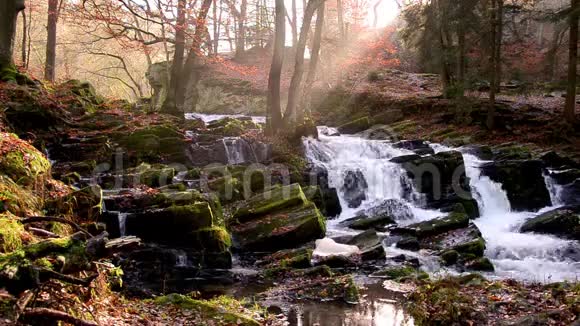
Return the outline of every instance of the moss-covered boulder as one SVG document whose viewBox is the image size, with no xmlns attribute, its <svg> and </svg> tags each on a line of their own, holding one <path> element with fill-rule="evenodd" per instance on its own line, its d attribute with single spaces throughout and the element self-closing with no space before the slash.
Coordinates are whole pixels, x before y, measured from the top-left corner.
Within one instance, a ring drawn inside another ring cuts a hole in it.
<svg viewBox="0 0 580 326">
<path fill-rule="evenodd" d="M 237 118 L 227 117 L 222 119 L 208 123 L 207 126 L 208 132 L 228 137 L 238 137 L 251 130 L 261 130 L 261 126 L 253 122 L 251 118 Z"/>
<path fill-rule="evenodd" d="M 368 230 L 357 235 L 348 241 L 347 245 L 357 246 L 360 250 L 360 256 L 363 261 L 372 260 L 384 260 L 386 254 L 384 248 L 382 244 L 382 240 L 376 232 L 372 230 Z"/>
<path fill-rule="evenodd" d="M 574 207 L 570 206 L 550 211 L 528 220 L 521 226 L 520 231 L 523 232 L 531 232 L 545 234 L 550 234 L 573 240 L 577 240 L 580 241 L 580 206 Z"/>
<path fill-rule="evenodd" d="M 19 185 L 28 188 L 43 185 L 45 179 L 50 177 L 51 164 L 43 154 L 27 142 L 21 140 L 14 134 L 0 132 L 0 172 L 10 178 Z"/>
<path fill-rule="evenodd" d="M 46 205 L 47 210 L 53 214 L 60 215 L 66 215 L 75 216 L 77 220 L 82 222 L 91 221 L 96 221 L 99 217 L 103 210 L 103 196 L 102 189 L 97 185 L 92 185 L 70 193 L 59 198 L 48 201 Z"/>
<path fill-rule="evenodd" d="M 294 248 L 310 241 L 324 237 L 325 231 L 325 221 L 319 211 L 313 203 L 305 203 L 305 204 L 284 208 L 279 208 L 274 211 L 240 224 L 231 226 L 236 246 L 245 250 L 262 251 L 271 251 L 282 249 Z"/>
<path fill-rule="evenodd" d="M 6 213 L 0 213 L 0 253 L 6 253 L 11 252 L 18 249 L 22 246 L 22 237 L 27 233 L 21 223 L 18 222 L 17 217 L 8 212 Z"/>
<path fill-rule="evenodd" d="M 277 186 L 261 194 L 255 196 L 245 201 L 233 214 L 233 218 L 242 223 L 264 215 L 273 213 L 288 208 L 304 206 L 308 201 L 300 185 L 298 184 L 293 184 L 288 186 Z"/>
<path fill-rule="evenodd" d="M 445 233 L 446 232 L 458 229 L 467 228 L 469 225 L 469 218 L 466 214 L 453 212 L 446 216 L 437 218 L 430 220 L 413 224 L 403 228 L 396 229 L 395 232 L 400 233 L 413 235 L 420 239 Z"/>
<path fill-rule="evenodd" d="M 369 118 L 367 117 L 364 117 L 360 118 L 342 125 L 337 128 L 340 133 L 343 134 L 354 134 L 365 130 L 371 127 L 371 123 Z"/>
<path fill-rule="evenodd" d="M 236 307 L 232 307 L 231 303 L 234 299 L 229 299 L 230 304 L 225 306 L 223 302 L 219 302 L 219 298 L 213 301 L 196 300 L 186 296 L 178 294 L 169 294 L 169 295 L 157 297 L 154 301 L 156 304 L 163 305 L 172 305 L 180 309 L 184 309 L 192 311 L 194 314 L 193 318 L 201 323 L 208 323 L 214 325 L 229 325 L 252 326 L 260 326 L 260 323 L 250 317 L 239 312 L 243 307 L 240 303 L 236 303 Z"/>
<path fill-rule="evenodd" d="M 22 216 L 33 215 L 40 211 L 42 207 L 42 200 L 31 191 L 25 189 L 17 184 L 11 179 L 5 176 L 0 175 L 0 213 L 9 212 L 18 216 Z"/>
<path fill-rule="evenodd" d="M 154 188 L 160 187 L 172 184 L 174 178 L 176 174 L 175 169 L 161 164 L 152 164 L 143 163 L 134 168 L 128 169 L 121 175 L 104 175 L 99 178 L 99 182 L 102 187 L 106 189 L 121 188 L 129 188 L 143 185 Z"/>
<path fill-rule="evenodd" d="M 543 163 L 539 160 L 505 160 L 486 163 L 481 168 L 482 174 L 488 177 L 495 182 L 501 183 L 502 187 L 506 192 L 511 204 L 512 209 L 519 211 L 536 211 L 540 209 L 552 205 L 550 195 L 546 185 L 543 173 Z"/>
<path fill-rule="evenodd" d="M 127 234 L 135 235 L 146 241 L 165 244 L 170 244 L 189 247 L 195 246 L 198 236 L 204 236 L 194 232 L 199 231 L 203 229 L 208 230 L 215 226 L 219 225 L 216 220 L 210 206 L 206 201 L 184 206 L 174 206 L 162 209 L 158 209 L 148 210 L 128 216 L 126 222 L 126 228 Z"/>
<path fill-rule="evenodd" d="M 127 135 L 123 135 L 118 141 L 119 143 L 127 152 L 129 162 L 136 164 L 143 162 L 162 163 L 179 163 L 184 164 L 188 162 L 185 152 L 187 145 L 184 134 L 179 129 L 174 126 L 164 125 L 153 125 L 151 126 L 143 127 L 133 131 Z"/>
<path fill-rule="evenodd" d="M 301 248 L 297 249 L 293 249 L 281 250 L 274 253 L 265 257 L 260 261 L 260 265 L 264 265 L 268 269 L 302 269 L 312 267 L 312 258 L 313 250 L 308 248 Z"/>
</svg>

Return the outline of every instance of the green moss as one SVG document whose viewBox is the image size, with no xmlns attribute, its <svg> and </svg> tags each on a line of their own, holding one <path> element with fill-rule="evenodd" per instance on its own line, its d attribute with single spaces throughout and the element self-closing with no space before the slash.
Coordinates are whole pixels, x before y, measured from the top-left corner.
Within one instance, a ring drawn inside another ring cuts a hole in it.
<svg viewBox="0 0 580 326">
<path fill-rule="evenodd" d="M 481 271 L 493 272 L 495 269 L 492 263 L 489 259 L 485 257 L 480 257 L 466 265 L 470 270 Z"/>
<path fill-rule="evenodd" d="M 453 250 L 450 250 L 446 251 L 441 254 L 441 258 L 445 266 L 449 266 L 455 264 L 457 261 L 459 257 L 459 255 L 457 251 Z"/>
<path fill-rule="evenodd" d="M 51 165 L 44 155 L 31 145 L 21 140 L 15 134 L 3 133 L 0 132 L 0 146 L 3 150 L 3 154 L 0 158 L 0 171 L 6 175 L 19 185 L 27 187 L 31 187 L 37 185 L 45 178 L 50 176 Z"/>
<path fill-rule="evenodd" d="M 449 231 L 461 228 L 466 228 L 469 224 L 469 218 L 467 214 L 458 212 L 452 212 L 447 216 L 434 219 L 427 221 L 414 224 L 408 226 L 409 229 L 413 229 L 416 234 L 417 238 L 424 238 L 430 236 L 440 234 Z"/>
<path fill-rule="evenodd" d="M 341 134 L 354 134 L 363 131 L 371 127 L 371 123 L 369 117 L 363 117 L 342 125 L 337 128 Z"/>
<path fill-rule="evenodd" d="M 289 207 L 302 206 L 308 202 L 304 193 L 299 184 L 292 184 L 292 185 L 281 187 L 277 187 L 249 199 L 244 204 L 244 205 L 235 212 L 233 217 L 241 222 L 248 220 L 267 214 L 271 214 Z"/>
<path fill-rule="evenodd" d="M 0 253 L 5 253 L 13 251 L 19 249 L 22 245 L 21 235 L 25 232 L 23 227 L 16 219 L 16 217 L 9 213 L 4 214 L 0 214 Z"/>
<path fill-rule="evenodd" d="M 359 302 L 359 293 L 358 288 L 355 283 L 352 277 L 349 277 L 346 283 L 344 290 L 344 298 L 345 302 L 352 304 L 355 304 Z"/>
<path fill-rule="evenodd" d="M 206 228 L 211 228 L 214 224 L 214 216 L 212 211 L 208 203 L 204 202 L 200 202 L 189 205 L 183 206 L 174 206 L 167 208 L 167 212 L 169 212 L 173 218 L 174 221 L 180 221 L 185 224 L 191 224 L 195 229 Z"/>
<path fill-rule="evenodd" d="M 171 294 L 159 297 L 154 300 L 155 303 L 159 305 L 173 305 L 183 309 L 194 311 L 202 320 L 209 321 L 218 325 L 228 325 L 259 326 L 260 323 L 247 316 L 246 316 L 234 311 L 233 307 L 232 299 L 229 300 L 227 304 L 224 303 L 225 299 L 215 299 L 212 301 L 207 301 L 197 300 L 178 294 Z M 239 310 L 240 306 L 235 310 Z"/>
<path fill-rule="evenodd" d="M 232 244 L 231 238 L 229 234 L 225 228 L 219 227 L 213 227 L 209 228 L 206 228 L 196 231 L 192 234 L 192 238 L 196 240 L 196 247 L 205 251 L 210 252 L 223 252 L 228 251 Z"/>
<path fill-rule="evenodd" d="M 408 277 L 416 273 L 418 271 L 417 270 L 411 267 L 405 266 L 395 266 L 397 267 L 393 267 L 387 268 L 373 274 L 373 277 L 378 277 L 395 280 Z"/>
<path fill-rule="evenodd" d="M 33 214 L 41 208 L 42 201 L 30 191 L 25 189 L 18 185 L 11 179 L 5 176 L 0 175 L 0 213 L 9 212 L 18 216 L 25 216 Z"/>
<path fill-rule="evenodd" d="M 485 241 L 483 238 L 479 237 L 479 238 L 473 241 L 455 246 L 453 249 L 458 253 L 461 255 L 470 254 L 475 255 L 473 256 L 479 257 L 483 256 L 485 249 Z"/>
</svg>

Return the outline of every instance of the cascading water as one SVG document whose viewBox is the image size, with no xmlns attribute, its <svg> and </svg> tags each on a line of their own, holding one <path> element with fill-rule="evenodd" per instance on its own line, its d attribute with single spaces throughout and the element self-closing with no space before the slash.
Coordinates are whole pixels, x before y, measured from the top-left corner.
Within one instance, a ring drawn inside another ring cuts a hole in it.
<svg viewBox="0 0 580 326">
<path fill-rule="evenodd" d="M 128 214 L 129 213 L 125 213 L 119 212 L 118 214 L 119 228 L 120 236 L 123 237 L 126 235 L 126 221 Z"/>
<path fill-rule="evenodd" d="M 340 226 L 340 222 L 354 216 L 357 211 L 374 207 L 387 199 L 395 199 L 408 203 L 414 216 L 410 221 L 397 221 L 404 224 L 427 220 L 443 215 L 440 211 L 421 209 L 421 195 L 415 191 L 404 170 L 397 164 L 389 162 L 391 158 L 412 153 L 410 151 L 394 148 L 391 143 L 384 141 L 367 140 L 356 136 L 328 136 L 320 135 L 319 140 L 307 139 L 304 142 L 307 157 L 311 163 L 325 167 L 329 175 L 329 184 L 338 190 L 343 212 L 336 220 L 328 221 L 328 236 L 332 236 L 357 232 Z M 483 162 L 476 157 L 463 151 L 463 155 L 473 195 L 477 201 L 482 215 L 474 221 L 482 233 L 487 243 L 486 255 L 494 262 L 497 277 L 507 277 L 535 281 L 556 281 L 570 279 L 577 279 L 580 274 L 580 264 L 567 257 L 567 250 L 578 250 L 578 243 L 544 235 L 518 233 L 519 228 L 525 220 L 538 214 L 533 212 L 512 212 L 509 200 L 501 185 L 481 174 L 480 166 Z M 365 190 L 366 197 L 358 208 L 348 208 L 343 189 L 347 171 L 360 171 L 364 177 L 368 186 Z M 455 150 L 433 143 L 432 148 L 437 152 Z M 387 256 L 400 253 L 399 249 L 387 248 Z M 558 197 L 556 188 L 552 187 L 552 197 Z M 422 263 L 429 261 L 423 258 Z M 413 195 L 408 195 L 409 190 Z"/>
</svg>

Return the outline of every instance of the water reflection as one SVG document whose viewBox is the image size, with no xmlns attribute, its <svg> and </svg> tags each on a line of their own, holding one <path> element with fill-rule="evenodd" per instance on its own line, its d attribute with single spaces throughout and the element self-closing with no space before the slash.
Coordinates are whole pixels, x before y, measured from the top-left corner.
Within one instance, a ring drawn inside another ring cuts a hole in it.
<svg viewBox="0 0 580 326">
<path fill-rule="evenodd" d="M 401 298 L 383 289 L 380 284 L 370 284 L 366 290 L 360 291 L 364 298 L 363 302 L 354 306 L 345 304 L 329 303 L 320 303 L 314 302 L 301 304 L 293 307 L 288 316 L 288 322 L 290 326 L 403 326 L 401 325 L 409 326 L 413 325 L 412 319 L 406 315 L 400 306 Z"/>
</svg>

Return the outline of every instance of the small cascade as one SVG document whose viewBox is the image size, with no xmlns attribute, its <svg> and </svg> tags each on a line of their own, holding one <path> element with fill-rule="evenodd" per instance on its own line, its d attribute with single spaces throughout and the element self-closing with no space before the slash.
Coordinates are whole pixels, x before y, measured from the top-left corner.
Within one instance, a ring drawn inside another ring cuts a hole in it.
<svg viewBox="0 0 580 326">
<path fill-rule="evenodd" d="M 229 164 L 240 164 L 248 162 L 257 162 L 256 156 L 251 147 L 246 141 L 238 137 L 227 137 L 223 139 L 226 156 Z"/>
<path fill-rule="evenodd" d="M 176 261 L 175 267 L 188 267 L 188 259 L 187 254 L 185 251 L 181 250 L 175 250 L 174 255 L 175 253 Z"/>
<path fill-rule="evenodd" d="M 118 214 L 119 228 L 120 236 L 123 237 L 126 235 L 126 221 L 128 214 L 129 213 L 125 213 L 119 212 Z"/>
<path fill-rule="evenodd" d="M 544 174 L 544 177 L 547 188 L 550 194 L 551 202 L 552 200 L 553 205 L 557 207 L 562 206 L 564 205 L 564 201 L 562 195 L 563 195 L 564 187 L 561 185 L 556 183 L 556 182 L 550 175 Z"/>
<path fill-rule="evenodd" d="M 200 119 L 206 123 L 212 122 L 226 118 L 251 118 L 254 123 L 265 124 L 266 122 L 266 117 L 262 116 L 249 116 L 240 114 L 234 115 L 211 114 L 191 113 L 186 113 L 185 118 L 190 120 L 195 119 Z"/>
<path fill-rule="evenodd" d="M 486 241 L 486 256 L 492 260 L 496 269 L 495 276 L 535 281 L 557 281 L 577 279 L 580 274 L 580 263 L 577 258 L 580 248 L 577 242 L 565 240 L 553 236 L 528 233 L 519 233 L 520 226 L 528 219 L 553 208 L 548 207 L 538 212 L 513 212 L 508 197 L 501 184 L 492 181 L 489 177 L 482 175 L 480 166 L 486 162 L 460 148 L 451 148 L 437 144 L 429 144 L 437 152 L 454 150 L 462 152 L 473 196 L 479 205 L 481 217 L 474 220 Z M 411 219 L 398 221 L 401 225 L 428 220 L 441 216 L 441 211 L 421 208 L 423 195 L 417 192 L 412 181 L 400 166 L 389 161 L 393 157 L 410 154 L 409 150 L 394 148 L 390 142 L 370 140 L 355 136 L 326 136 L 321 133 L 319 139 L 304 139 L 304 145 L 307 157 L 311 164 L 323 167 L 328 171 L 329 186 L 338 189 L 343 212 L 337 219 L 328 221 L 327 230 L 327 237 L 357 233 L 340 225 L 341 221 L 354 217 L 357 212 L 376 208 L 389 199 L 397 200 L 409 206 L 413 216 Z M 365 198 L 357 208 L 349 208 L 344 191 L 345 175 L 350 175 L 347 181 L 352 183 L 352 175 L 359 175 L 358 170 L 368 186 L 364 188 Z M 437 260 L 418 253 L 417 257 L 428 271 L 439 269 Z M 553 203 L 558 206 L 561 189 L 547 176 L 546 183 L 550 189 Z M 386 250 L 388 257 L 402 253 L 413 256 L 410 252 L 388 246 Z"/>
</svg>

